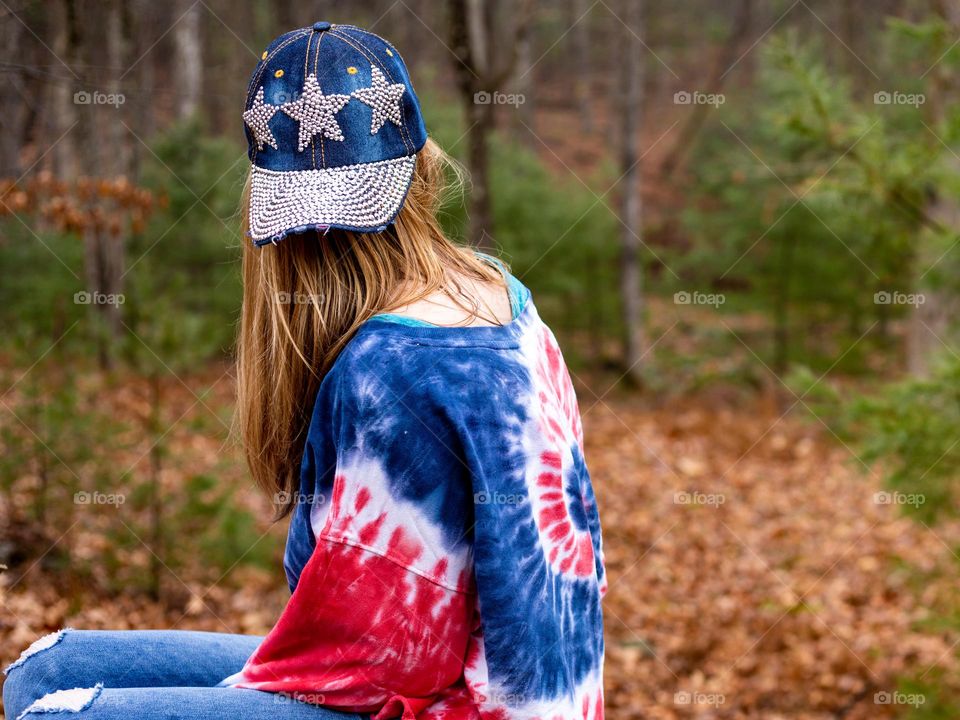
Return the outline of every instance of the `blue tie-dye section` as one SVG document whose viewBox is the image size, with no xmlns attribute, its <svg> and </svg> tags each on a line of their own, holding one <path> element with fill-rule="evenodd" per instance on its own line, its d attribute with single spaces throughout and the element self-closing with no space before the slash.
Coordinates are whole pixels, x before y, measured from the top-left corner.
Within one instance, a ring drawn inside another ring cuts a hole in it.
<svg viewBox="0 0 960 720">
<path fill-rule="evenodd" d="M 315 494 L 323 490 L 322 500 L 328 501 L 332 489 L 333 475 L 335 468 L 335 453 L 329 450 L 330 443 L 327 433 L 316 433 L 313 438 L 307 441 L 302 458 L 300 474 L 300 483 L 290 522 L 284 556 L 284 569 L 291 592 L 295 590 L 302 570 L 315 548 L 315 540 L 310 523 L 311 501 L 317 499 Z M 315 411 L 323 405 L 328 388 L 322 387 L 315 403 Z M 311 423 L 311 428 L 322 425 L 322 419 L 314 417 Z"/>
<path fill-rule="evenodd" d="M 364 325 L 325 377 L 310 428 L 303 467 L 303 492 L 312 492 L 311 481 L 325 486 L 333 479 L 322 469 L 335 464 L 335 455 L 358 451 L 382 464 L 395 498 L 416 502 L 423 515 L 440 528 L 451 552 L 466 543 L 473 544 L 474 571 L 490 681 L 500 690 L 526 702 L 571 697 L 577 685 L 600 668 L 603 648 L 600 596 L 599 525 L 590 479 L 579 448 L 573 448 L 574 462 L 563 481 L 573 501 L 573 522 L 578 529 L 589 529 L 593 537 L 599 577 L 560 577 L 547 562 L 525 484 L 527 458 L 522 444 L 533 378 L 519 347 L 523 333 L 538 331 L 539 319 L 529 302 L 520 317 L 506 326 L 454 328 L 416 327 L 376 320 Z M 292 520 L 287 549 L 288 572 L 296 581 L 314 543 L 308 513 L 298 507 Z"/>
<path fill-rule="evenodd" d="M 296 589 L 302 570 L 313 551 L 315 546 L 315 540 L 310 529 L 309 518 L 302 505 L 298 505 L 293 512 L 289 526 L 283 562 L 285 573 L 291 593 Z"/>
<path fill-rule="evenodd" d="M 579 449 L 575 447 L 573 449 L 574 461 L 570 468 L 565 472 L 564 483 L 564 492 L 570 500 L 569 510 L 570 518 L 575 529 L 582 532 L 589 531 L 588 509 L 586 505 L 584 475 L 586 471 L 586 467 Z"/>
<path fill-rule="evenodd" d="M 605 586 L 606 576 L 602 553 L 602 535 L 596 499 L 588 471 L 583 457 L 579 448 L 574 448 L 574 465 L 581 469 L 581 491 L 586 513 L 587 525 L 591 538 L 598 582 Z"/>
<path fill-rule="evenodd" d="M 602 618 L 596 578 L 573 579 L 557 575 L 549 566 L 540 544 L 538 528 L 527 495 L 525 476 L 527 459 L 518 440 L 504 432 L 507 427 L 517 434 L 525 419 L 522 388 L 497 387 L 475 382 L 466 384 L 465 415 L 483 415 L 482 408 L 497 418 L 491 422 L 475 421 L 472 428 L 474 456 L 468 460 L 481 471 L 474 476 L 475 489 L 486 491 L 491 498 L 506 498 L 508 502 L 475 505 L 474 562 L 487 662 L 491 680 L 504 692 L 526 700 L 557 698 L 567 694 L 592 671 L 598 668 L 602 651 Z M 508 501 L 520 497 L 520 503 Z"/>
</svg>

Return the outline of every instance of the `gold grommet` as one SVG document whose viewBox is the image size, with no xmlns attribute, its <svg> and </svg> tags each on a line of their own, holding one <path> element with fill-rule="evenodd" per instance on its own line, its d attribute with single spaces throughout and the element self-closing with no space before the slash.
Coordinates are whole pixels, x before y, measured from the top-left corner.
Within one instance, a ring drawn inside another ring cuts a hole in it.
<svg viewBox="0 0 960 720">
<path fill-rule="evenodd" d="M 268 54 L 266 50 L 262 53 L 261 58 L 261 60 L 266 60 Z"/>
<path fill-rule="evenodd" d="M 283 69 L 279 69 L 275 71 L 274 76 L 276 78 L 280 78 L 284 75 L 284 71 Z"/>
<path fill-rule="evenodd" d="M 387 55 L 391 57 L 393 57 L 393 53 L 388 47 L 386 50 Z"/>
<path fill-rule="evenodd" d="M 358 71 L 356 67 L 352 66 L 351 66 L 346 69 L 347 73 L 353 75 L 357 74 Z"/>
</svg>

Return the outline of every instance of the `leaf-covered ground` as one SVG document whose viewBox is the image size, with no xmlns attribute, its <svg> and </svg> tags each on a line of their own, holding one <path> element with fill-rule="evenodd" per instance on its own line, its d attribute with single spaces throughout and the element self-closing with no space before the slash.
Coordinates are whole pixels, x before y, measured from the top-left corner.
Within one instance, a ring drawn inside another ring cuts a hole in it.
<svg viewBox="0 0 960 720">
<path fill-rule="evenodd" d="M 897 683 L 909 676 L 923 683 L 956 676 L 956 634 L 934 620 L 955 605 L 960 526 L 945 522 L 929 528 L 874 498 L 882 483 L 819 423 L 781 416 L 773 402 L 701 399 L 650 408 L 631 396 L 598 397 L 581 387 L 589 463 L 601 505 L 610 588 L 606 603 L 607 649 L 607 716 L 613 720 L 685 718 L 867 718 L 907 716 L 912 696 Z M 67 580 L 54 549 L 0 575 L 0 663 L 7 664 L 37 636 L 64 625 L 80 628 L 176 628 L 256 633 L 268 630 L 287 597 L 279 562 L 283 527 L 269 527 L 265 503 L 245 493 L 242 500 L 265 516 L 257 529 L 278 563 L 273 571 L 242 563 L 211 576 L 201 560 L 164 571 L 163 602 L 151 601 L 141 592 Z M 163 490 L 175 494 L 185 472 L 224 473 L 224 453 L 234 454 L 225 476 L 242 483 L 242 465 L 209 411 L 230 410 L 231 382 L 216 372 L 202 403 L 175 382 L 166 391 L 169 457 L 163 472 Z M 100 524 L 82 518 L 62 542 L 93 566 L 109 541 Z M 96 388 L 97 402 L 118 416 L 144 417 L 141 389 L 126 384 L 111 394 Z M 153 556 L 148 543 L 136 540 L 120 559 L 146 567 Z M 150 443 L 130 444 L 118 466 L 142 467 Z"/>
<path fill-rule="evenodd" d="M 943 673 L 956 675 L 954 635 L 917 629 L 932 624 L 931 608 L 947 608 L 955 600 L 958 526 L 943 524 L 931 529 L 905 516 L 893 505 L 875 501 L 882 483 L 819 423 L 800 423 L 759 402 L 748 407 L 707 407 L 691 403 L 645 412 L 621 402 L 595 405 L 586 412 L 590 444 L 588 457 L 599 488 L 605 523 L 606 555 L 611 585 L 606 606 L 608 715 L 613 718 L 873 718 L 908 714 L 913 693 L 898 692 L 898 678 L 913 677 L 928 683 Z"/>
</svg>

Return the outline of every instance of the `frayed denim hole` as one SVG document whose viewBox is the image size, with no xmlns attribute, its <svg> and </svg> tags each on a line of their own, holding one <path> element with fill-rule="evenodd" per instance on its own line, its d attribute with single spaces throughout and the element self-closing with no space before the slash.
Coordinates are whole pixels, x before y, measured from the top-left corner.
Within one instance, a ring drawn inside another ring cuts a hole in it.
<svg viewBox="0 0 960 720">
<path fill-rule="evenodd" d="M 7 675 L 10 671 L 26 662 L 29 658 L 50 648 L 55 646 L 62 640 L 66 633 L 73 629 L 68 627 L 46 635 L 36 640 L 22 652 L 18 659 L 4 669 L 4 675 Z"/>
<path fill-rule="evenodd" d="M 21 720 L 32 713 L 53 713 L 66 712 L 79 713 L 90 707 L 103 690 L 103 683 L 97 683 L 93 688 L 77 688 L 66 690 L 60 690 L 47 694 L 35 701 L 22 712 L 16 720 Z"/>
</svg>

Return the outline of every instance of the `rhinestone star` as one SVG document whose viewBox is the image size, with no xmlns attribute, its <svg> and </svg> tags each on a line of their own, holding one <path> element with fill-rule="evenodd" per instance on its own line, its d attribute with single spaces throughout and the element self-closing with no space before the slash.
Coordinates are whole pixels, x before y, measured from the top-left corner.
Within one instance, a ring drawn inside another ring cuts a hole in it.
<svg viewBox="0 0 960 720">
<path fill-rule="evenodd" d="M 243 113 L 243 119 L 253 134 L 259 151 L 263 149 L 265 143 L 277 149 L 277 143 L 269 127 L 268 123 L 277 110 L 277 106 L 264 103 L 264 88 L 260 87 L 257 92 L 251 108 Z"/>
<path fill-rule="evenodd" d="M 371 87 L 355 90 L 351 95 L 372 108 L 371 134 L 376 134 L 388 119 L 398 126 L 402 125 L 401 100 L 405 87 L 404 83 L 388 84 L 380 69 L 375 66 L 371 66 Z"/>
<path fill-rule="evenodd" d="M 348 103 L 350 96 L 334 94 L 324 96 L 315 75 L 311 73 L 307 76 L 300 99 L 280 106 L 284 113 L 299 122 L 298 151 L 303 151 L 317 134 L 333 140 L 342 141 L 344 137 L 334 115 Z"/>
</svg>

